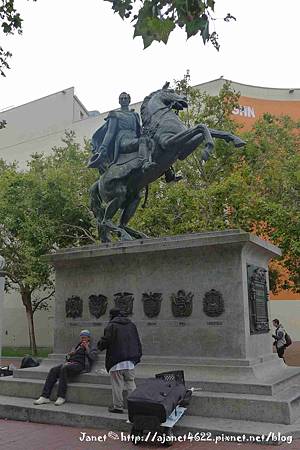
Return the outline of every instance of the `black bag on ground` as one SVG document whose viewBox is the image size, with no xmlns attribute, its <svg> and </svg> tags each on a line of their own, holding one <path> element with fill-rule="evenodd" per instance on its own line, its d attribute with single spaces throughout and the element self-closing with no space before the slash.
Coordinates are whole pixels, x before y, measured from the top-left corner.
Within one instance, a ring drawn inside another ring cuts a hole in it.
<svg viewBox="0 0 300 450">
<path fill-rule="evenodd" d="M 134 422 L 134 418 L 139 415 L 156 417 L 159 421 L 161 423 L 165 422 L 168 417 L 175 408 L 181 401 L 185 397 L 186 389 L 184 385 L 175 381 L 167 381 L 160 379 L 149 379 L 137 387 L 128 397 L 128 414 L 130 422 Z"/>
<path fill-rule="evenodd" d="M 39 361 L 33 357 L 29 355 L 27 355 L 22 359 L 20 367 L 21 369 L 23 368 L 36 367 L 40 365 Z"/>
</svg>

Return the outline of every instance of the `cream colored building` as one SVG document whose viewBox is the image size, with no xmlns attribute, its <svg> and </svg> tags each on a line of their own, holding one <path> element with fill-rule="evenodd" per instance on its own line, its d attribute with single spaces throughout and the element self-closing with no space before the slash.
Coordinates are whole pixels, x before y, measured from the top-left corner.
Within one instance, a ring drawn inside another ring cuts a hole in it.
<svg viewBox="0 0 300 450">
<path fill-rule="evenodd" d="M 74 130 L 78 142 L 82 143 L 85 138 L 89 138 L 103 122 L 108 112 L 88 111 L 74 93 L 74 88 L 72 87 L 45 97 L 11 109 L 0 111 L 0 121 L 5 120 L 7 124 L 5 129 L 0 130 L 0 157 L 9 162 L 17 161 L 21 170 L 26 170 L 26 163 L 34 153 L 41 153 L 50 154 L 53 147 L 61 145 L 65 130 Z M 234 118 L 244 124 L 246 130 L 250 127 L 260 115 L 266 112 L 277 114 L 288 114 L 295 118 L 300 118 L 300 89 L 281 89 L 252 86 L 232 82 L 232 87 L 241 93 L 240 107 L 233 112 Z M 3 346 L 28 346 L 27 324 L 24 307 L 16 294 L 5 295 L 3 313 Z M 299 318 L 300 301 L 287 298 L 282 301 L 270 301 L 271 316 L 281 318 L 295 340 L 300 340 L 300 333 Z M 35 313 L 35 323 L 38 346 L 51 346 L 53 334 L 53 307 L 48 312 L 44 311 Z M 211 81 L 194 87 L 213 95 L 217 95 L 225 80 L 221 79 Z M 131 106 L 139 112 L 140 102 Z"/>
</svg>

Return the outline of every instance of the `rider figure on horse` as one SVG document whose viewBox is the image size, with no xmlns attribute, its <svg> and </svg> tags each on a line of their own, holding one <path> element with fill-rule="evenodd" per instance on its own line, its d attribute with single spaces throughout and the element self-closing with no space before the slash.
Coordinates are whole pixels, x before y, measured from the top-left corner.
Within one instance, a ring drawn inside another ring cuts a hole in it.
<svg viewBox="0 0 300 450">
<path fill-rule="evenodd" d="M 132 109 L 129 109 L 131 98 L 128 93 L 122 92 L 119 97 L 120 109 L 109 113 L 105 120 L 105 124 L 100 127 L 94 134 L 92 138 L 92 152 L 93 154 L 88 163 L 88 168 L 98 168 L 101 175 L 104 174 L 109 167 L 114 164 L 122 164 L 122 155 L 127 155 L 124 162 L 128 162 L 128 154 L 132 154 L 133 157 L 137 156 L 140 161 L 141 169 L 146 170 L 157 165 L 151 160 L 152 140 L 146 136 L 142 136 L 142 129 L 139 114 Z M 166 182 L 178 180 L 172 167 L 165 173 Z"/>
<path fill-rule="evenodd" d="M 119 103 L 121 107 L 119 110 L 110 112 L 105 120 L 105 124 L 98 129 L 94 134 L 92 138 L 92 149 L 93 155 L 88 164 L 89 168 L 97 167 L 102 175 L 107 170 L 110 165 L 120 162 L 121 155 L 135 153 L 141 161 L 141 167 L 145 169 L 152 165 L 151 158 L 151 144 L 148 138 L 141 138 L 141 127 L 139 114 L 132 109 L 129 109 L 130 99 L 130 95 L 123 91 L 119 97 Z"/>
</svg>

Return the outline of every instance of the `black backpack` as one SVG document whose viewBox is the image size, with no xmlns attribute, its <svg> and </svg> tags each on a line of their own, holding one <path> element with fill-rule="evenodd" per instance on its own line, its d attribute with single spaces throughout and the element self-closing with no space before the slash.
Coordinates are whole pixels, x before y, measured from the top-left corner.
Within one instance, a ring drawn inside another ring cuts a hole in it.
<svg viewBox="0 0 300 450">
<path fill-rule="evenodd" d="M 292 344 L 292 340 L 289 334 L 287 333 L 285 333 L 285 340 L 286 342 L 285 347 L 287 347 L 291 345 Z"/>
<path fill-rule="evenodd" d="M 27 355 L 22 359 L 20 367 L 21 369 L 23 368 L 36 367 L 40 365 L 39 361 L 35 358 L 29 355 Z"/>
</svg>

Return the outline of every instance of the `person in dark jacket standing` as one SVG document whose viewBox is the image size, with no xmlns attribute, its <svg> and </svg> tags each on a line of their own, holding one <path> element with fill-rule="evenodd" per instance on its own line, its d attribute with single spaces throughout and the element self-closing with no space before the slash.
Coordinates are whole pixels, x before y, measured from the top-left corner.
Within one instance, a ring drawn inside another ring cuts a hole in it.
<svg viewBox="0 0 300 450">
<path fill-rule="evenodd" d="M 59 380 L 58 387 L 58 396 L 55 405 L 59 406 L 65 403 L 66 399 L 67 385 L 68 377 L 79 374 L 82 372 L 89 372 L 91 368 L 92 362 L 96 359 L 97 353 L 97 348 L 91 348 L 90 341 L 91 334 L 90 334 L 89 330 L 82 330 L 80 333 L 80 341 L 73 350 L 66 355 L 66 363 L 57 365 L 57 366 L 51 368 L 46 379 L 41 397 L 34 401 L 34 404 L 39 405 L 45 404 L 50 402 L 50 398 L 51 392 L 57 380 Z"/>
<path fill-rule="evenodd" d="M 106 359 L 105 363 L 107 372 L 110 374 L 112 388 L 113 406 L 108 408 L 111 413 L 123 413 L 123 393 L 124 387 L 129 394 L 136 388 L 135 381 L 135 365 L 140 362 L 142 354 L 142 348 L 138 332 L 135 324 L 126 317 L 124 317 L 119 309 L 115 308 L 110 310 L 110 321 L 104 331 L 104 335 L 98 343 L 98 349 L 102 351 L 106 349 Z"/>
</svg>

